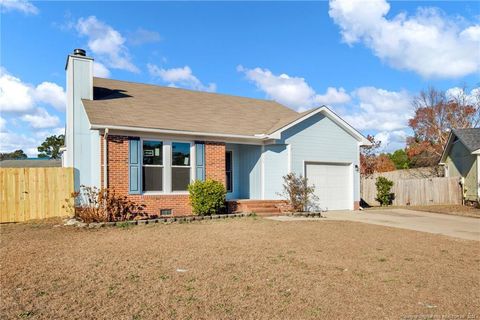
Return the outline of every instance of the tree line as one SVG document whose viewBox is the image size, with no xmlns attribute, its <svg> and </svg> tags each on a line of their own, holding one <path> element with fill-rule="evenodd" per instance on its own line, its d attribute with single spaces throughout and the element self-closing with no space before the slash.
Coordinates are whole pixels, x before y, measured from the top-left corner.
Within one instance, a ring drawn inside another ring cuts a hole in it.
<svg viewBox="0 0 480 320">
<path fill-rule="evenodd" d="M 46 138 L 44 142 L 39 146 L 37 147 L 38 153 L 38 158 L 51 159 L 60 159 L 61 157 L 60 148 L 64 146 L 64 135 L 53 135 Z M 0 161 L 5 160 L 16 160 L 27 159 L 28 157 L 23 150 L 19 149 L 12 152 L 6 153 L 0 153 Z"/>
<path fill-rule="evenodd" d="M 392 153 L 379 153 L 382 144 L 372 136 L 366 136 L 373 145 L 362 148 L 360 157 L 361 167 L 361 173 L 367 175 L 376 172 L 384 172 L 402 169 L 437 166 L 450 133 L 451 129 L 476 128 L 480 123 L 480 89 L 474 90 L 469 95 L 465 86 L 448 95 L 445 91 L 438 90 L 431 86 L 428 90 L 423 90 L 413 99 L 414 113 L 413 117 L 409 120 L 408 125 L 414 134 L 406 139 L 406 148 L 397 150 Z"/>
</svg>

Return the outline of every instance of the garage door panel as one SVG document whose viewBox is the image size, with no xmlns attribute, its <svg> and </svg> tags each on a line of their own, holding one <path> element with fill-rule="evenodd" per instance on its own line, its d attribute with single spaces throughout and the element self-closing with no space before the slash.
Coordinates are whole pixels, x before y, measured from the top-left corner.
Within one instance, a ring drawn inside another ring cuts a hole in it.
<svg viewBox="0 0 480 320">
<path fill-rule="evenodd" d="M 351 195 L 352 191 L 351 180 L 351 165 L 345 164 L 307 163 L 305 168 L 306 172 L 306 176 L 309 180 L 309 184 L 315 186 L 315 194 L 318 198 L 317 204 L 322 208 L 328 208 L 328 210 L 340 210 L 351 209 Z"/>
</svg>

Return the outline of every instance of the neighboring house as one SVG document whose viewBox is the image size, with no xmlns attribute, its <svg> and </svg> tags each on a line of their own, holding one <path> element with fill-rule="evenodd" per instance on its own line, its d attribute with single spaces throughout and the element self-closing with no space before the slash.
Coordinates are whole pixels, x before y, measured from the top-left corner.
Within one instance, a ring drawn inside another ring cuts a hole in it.
<svg viewBox="0 0 480 320">
<path fill-rule="evenodd" d="M 63 166 L 61 160 L 51 159 L 43 159 L 39 158 L 41 159 L 28 159 L 10 160 L 6 160 L 0 161 L 0 167 L 3 168 L 29 168 L 50 167 L 59 167 Z"/>
<path fill-rule="evenodd" d="M 465 200 L 480 202 L 480 128 L 470 128 L 468 129 L 453 129 L 450 134 L 442 155 L 440 163 L 445 166 L 445 176 L 450 177 L 463 177 L 464 195 Z"/>
<path fill-rule="evenodd" d="M 321 208 L 353 210 L 359 207 L 359 147 L 370 143 L 366 138 L 326 107 L 317 108 L 300 113 L 272 101 L 105 79 L 93 77 L 93 59 L 86 57 L 83 50 L 76 49 L 67 59 L 67 108 L 65 166 L 75 167 L 75 187 L 86 185 L 111 188 L 135 201 L 146 204 L 148 213 L 181 215 L 191 213 L 186 185 L 194 180 L 210 178 L 222 182 L 227 188 L 227 200 L 279 200 L 284 176 L 290 172 L 306 175 L 315 186 Z"/>
</svg>

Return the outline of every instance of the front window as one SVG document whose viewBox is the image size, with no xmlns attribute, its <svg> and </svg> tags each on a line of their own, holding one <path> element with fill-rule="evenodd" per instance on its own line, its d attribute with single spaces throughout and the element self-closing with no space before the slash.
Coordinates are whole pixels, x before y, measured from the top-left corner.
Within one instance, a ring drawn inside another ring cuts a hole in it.
<svg viewBox="0 0 480 320">
<path fill-rule="evenodd" d="M 143 140 L 143 166 L 142 170 L 143 180 L 143 191 L 163 191 L 163 143 L 160 141 L 151 141 Z"/>
<path fill-rule="evenodd" d="M 187 187 L 190 182 L 191 163 L 190 150 L 190 143 L 176 142 L 172 142 L 172 191 L 186 191 Z"/>
<path fill-rule="evenodd" d="M 226 158 L 225 156 L 226 161 L 225 165 L 226 171 L 226 186 L 227 192 L 232 192 L 233 188 L 232 161 L 232 151 L 227 151 L 226 154 Z"/>
</svg>

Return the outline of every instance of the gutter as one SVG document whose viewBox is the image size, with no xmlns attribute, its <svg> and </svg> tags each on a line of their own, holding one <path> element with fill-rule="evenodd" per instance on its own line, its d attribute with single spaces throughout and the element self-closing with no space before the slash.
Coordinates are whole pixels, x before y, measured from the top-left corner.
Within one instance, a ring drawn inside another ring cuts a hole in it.
<svg viewBox="0 0 480 320">
<path fill-rule="evenodd" d="M 103 187 L 106 188 L 108 187 L 108 168 L 107 164 L 108 146 L 108 138 L 109 128 L 105 128 L 104 134 L 103 139 L 104 137 L 103 150 L 103 165 L 104 169 L 103 176 L 104 174 L 103 181 Z"/>
<path fill-rule="evenodd" d="M 217 137 L 232 138 L 246 139 L 257 140 L 261 141 L 269 138 L 269 136 L 264 134 L 246 135 L 231 134 L 200 132 L 187 131 L 173 130 L 164 129 L 144 128 L 139 127 L 107 125 L 92 124 L 89 129 L 95 130 L 99 130 L 104 129 L 107 131 L 108 129 L 117 130 L 131 131 L 138 132 L 161 133 L 166 134 L 189 135 L 200 136 Z"/>
</svg>

